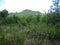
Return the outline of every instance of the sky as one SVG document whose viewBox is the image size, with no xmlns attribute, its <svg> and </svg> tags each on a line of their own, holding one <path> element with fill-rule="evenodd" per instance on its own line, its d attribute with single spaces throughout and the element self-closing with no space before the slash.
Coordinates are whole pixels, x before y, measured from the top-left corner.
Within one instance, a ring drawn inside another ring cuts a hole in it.
<svg viewBox="0 0 60 45">
<path fill-rule="evenodd" d="M 46 11 L 47 12 L 49 8 L 52 3 L 51 1 L 53 0 L 0 0 L 0 11 L 4 9 L 6 9 L 10 12 L 20 12 L 26 9 L 30 9 L 30 10 L 43 12 Z"/>
</svg>

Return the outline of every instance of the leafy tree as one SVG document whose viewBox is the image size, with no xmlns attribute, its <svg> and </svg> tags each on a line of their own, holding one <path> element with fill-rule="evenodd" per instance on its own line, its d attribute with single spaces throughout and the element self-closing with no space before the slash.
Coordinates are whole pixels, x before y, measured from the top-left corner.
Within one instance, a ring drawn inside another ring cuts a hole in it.
<svg viewBox="0 0 60 45">
<path fill-rule="evenodd" d="M 49 22 L 55 25 L 56 23 L 60 21 L 60 0 L 53 0 L 53 5 L 51 6 L 49 11 L 51 11 L 47 14 L 49 18 Z"/>
<path fill-rule="evenodd" d="M 8 15 L 8 11 L 5 9 L 1 11 L 0 14 L 1 17 L 6 17 Z"/>
<path fill-rule="evenodd" d="M 54 9 L 56 13 L 59 13 L 60 9 L 60 0 L 53 0 L 53 5 L 55 6 Z"/>
<path fill-rule="evenodd" d="M 53 6 L 52 4 L 49 11 L 51 12 L 60 13 L 60 0 L 52 0 L 53 2 Z"/>
</svg>

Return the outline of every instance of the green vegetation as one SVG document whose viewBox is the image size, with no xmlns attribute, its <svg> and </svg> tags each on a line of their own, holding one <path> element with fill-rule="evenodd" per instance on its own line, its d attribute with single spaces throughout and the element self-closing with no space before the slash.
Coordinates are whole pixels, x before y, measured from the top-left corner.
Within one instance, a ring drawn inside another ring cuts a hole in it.
<svg viewBox="0 0 60 45">
<path fill-rule="evenodd" d="M 60 45 L 60 21 L 58 21 L 56 17 L 56 20 L 55 19 L 56 15 L 57 14 L 53 13 L 44 14 L 36 12 L 38 13 L 36 14 L 35 15 L 31 13 L 30 15 L 25 14 L 22 13 L 24 13 L 26 12 L 24 11 L 21 13 L 12 13 L 8 15 L 4 18 L 5 17 L 0 17 L 0 44 L 3 45 Z M 20 15 L 22 14 L 23 14 L 24 15 Z M 57 20 L 57 23 L 56 21 Z"/>
<path fill-rule="evenodd" d="M 19 12 L 13 13 L 8 13 L 8 11 L 6 10 L 0 11 L 0 45 L 60 45 L 60 13 L 59 9 L 57 5 L 59 4 L 59 0 L 57 2 L 57 3 L 54 1 L 56 5 L 52 5 L 57 7 L 53 8 L 55 11 L 51 10 L 49 10 L 51 11 L 45 14 L 42 13 L 38 11 L 34 11 L 28 10 L 28 9 L 18 13 Z M 55 9 L 56 8 L 58 9 Z"/>
</svg>

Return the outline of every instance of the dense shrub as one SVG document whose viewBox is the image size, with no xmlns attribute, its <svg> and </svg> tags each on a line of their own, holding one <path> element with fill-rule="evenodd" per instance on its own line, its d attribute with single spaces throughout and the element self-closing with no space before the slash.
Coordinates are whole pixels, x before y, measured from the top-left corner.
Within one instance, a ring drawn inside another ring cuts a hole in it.
<svg viewBox="0 0 60 45">
<path fill-rule="evenodd" d="M 0 12 L 0 17 L 7 17 L 8 15 L 8 11 L 5 9 Z"/>
<path fill-rule="evenodd" d="M 0 18 L 0 23 L 1 25 L 0 25 L 0 44 L 4 45 L 5 44 L 5 45 L 24 45 L 25 44 L 26 45 L 26 43 L 29 43 L 30 44 L 31 43 L 31 45 L 35 44 L 34 45 L 50 45 L 51 44 L 53 45 L 52 43 L 53 43 L 54 41 L 59 41 L 60 40 L 60 36 L 59 35 L 60 35 L 60 21 L 57 21 L 60 20 L 59 16 L 56 16 L 56 14 L 55 13 L 52 13 L 50 14 L 50 13 L 49 14 L 43 15 L 40 14 L 40 15 L 28 15 L 28 16 L 23 15 L 23 16 L 20 16 L 20 17 L 15 14 L 11 16 L 10 15 L 8 17 L 5 18 L 2 18 L 2 17 Z M 56 45 L 58 45 L 57 43 Z M 32 41 L 30 42 L 30 41 Z M 4 24 L 5 24 L 5 25 Z M 8 25 L 9 24 L 9 25 Z M 39 42 L 40 41 L 40 42 Z M 47 43 L 47 44 L 46 43 Z M 48 44 L 49 43 L 49 44 Z"/>
</svg>

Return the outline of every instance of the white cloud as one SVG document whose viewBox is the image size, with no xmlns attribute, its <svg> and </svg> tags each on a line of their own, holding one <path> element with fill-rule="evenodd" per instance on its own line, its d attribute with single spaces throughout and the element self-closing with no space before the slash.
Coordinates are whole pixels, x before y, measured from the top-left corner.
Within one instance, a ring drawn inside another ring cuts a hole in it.
<svg viewBox="0 0 60 45">
<path fill-rule="evenodd" d="M 43 12 L 43 10 L 47 11 L 48 10 L 50 5 L 51 5 L 51 0 L 3 0 L 5 1 L 5 5 L 1 6 L 0 5 L 0 10 L 6 9 L 10 12 L 17 12 L 21 11 L 25 9 L 29 9 L 37 11 L 39 11 Z"/>
</svg>

